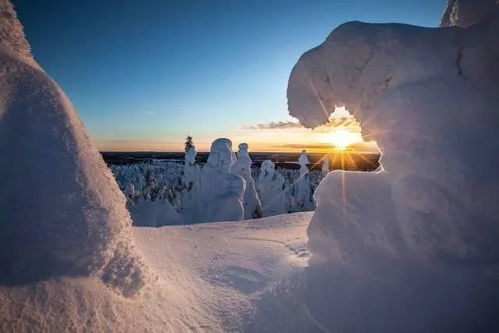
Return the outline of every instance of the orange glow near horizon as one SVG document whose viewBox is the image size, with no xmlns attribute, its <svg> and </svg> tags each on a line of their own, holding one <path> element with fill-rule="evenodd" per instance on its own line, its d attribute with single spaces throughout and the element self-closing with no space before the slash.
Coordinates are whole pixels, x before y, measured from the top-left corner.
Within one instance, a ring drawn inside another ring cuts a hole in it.
<svg viewBox="0 0 499 333">
<path fill-rule="evenodd" d="M 349 146 L 355 143 L 363 142 L 362 138 L 359 132 L 354 132 L 347 129 L 333 129 L 331 132 L 324 135 L 323 140 L 332 144 L 335 149 L 344 150 Z"/>
<path fill-rule="evenodd" d="M 329 122 L 312 130 L 301 126 L 296 120 L 291 118 L 285 121 L 240 127 L 226 133 L 216 136 L 209 135 L 199 136 L 192 134 L 196 148 L 199 152 L 209 151 L 211 142 L 219 137 L 227 137 L 233 141 L 233 150 L 237 151 L 238 144 L 244 142 L 249 144 L 250 151 L 257 152 L 300 152 L 305 149 L 308 153 L 325 153 L 337 150 L 347 150 L 351 152 L 368 153 L 380 152 L 375 141 L 363 141 L 359 122 L 343 107 L 337 107 L 331 116 Z M 181 152 L 184 148 L 184 138 L 173 140 L 95 140 L 100 151 L 148 151 Z"/>
</svg>

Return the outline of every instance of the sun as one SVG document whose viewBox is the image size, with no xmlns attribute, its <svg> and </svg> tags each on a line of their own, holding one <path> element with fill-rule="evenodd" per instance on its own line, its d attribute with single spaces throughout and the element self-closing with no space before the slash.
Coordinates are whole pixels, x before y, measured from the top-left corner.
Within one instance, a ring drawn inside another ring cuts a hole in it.
<svg viewBox="0 0 499 333">
<path fill-rule="evenodd" d="M 336 149 L 343 150 L 347 148 L 350 145 L 354 143 L 362 142 L 362 138 L 359 132 L 354 132 L 347 129 L 341 128 L 343 129 L 334 129 L 329 133 L 325 134 L 324 141 L 331 143 Z"/>
</svg>

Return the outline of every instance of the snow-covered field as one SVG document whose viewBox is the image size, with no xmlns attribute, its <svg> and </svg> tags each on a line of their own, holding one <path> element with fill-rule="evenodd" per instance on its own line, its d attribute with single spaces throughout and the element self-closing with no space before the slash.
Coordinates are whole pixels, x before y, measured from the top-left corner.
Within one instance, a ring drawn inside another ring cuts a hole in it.
<svg viewBox="0 0 499 333">
<path fill-rule="evenodd" d="M 312 213 L 297 213 L 240 222 L 222 222 L 198 224 L 189 226 L 169 226 L 158 228 L 134 228 L 133 233 L 137 245 L 152 270 L 159 276 L 170 276 L 174 270 L 184 280 L 197 286 L 195 297 L 201 298 L 216 316 L 225 331 L 241 331 L 251 327 L 259 330 L 270 323 L 256 316 L 267 316 L 266 320 L 271 321 L 273 316 L 277 316 L 278 311 L 289 311 L 294 304 L 289 304 L 289 309 L 277 309 L 269 306 L 278 301 L 271 298 L 292 284 L 296 284 L 300 274 L 308 262 L 309 254 L 306 248 L 307 239 L 306 232 Z M 259 305 L 268 302 L 269 308 L 263 309 Z M 206 327 L 206 329 L 216 331 L 217 327 Z M 280 326 L 284 323 L 274 323 Z"/>
<path fill-rule="evenodd" d="M 114 331 L 128 332 L 147 331 L 164 332 L 205 331 L 211 332 L 252 330 L 264 331 L 273 327 L 285 327 L 287 331 L 292 330 L 292 320 L 275 319 L 283 313 L 294 317 L 306 316 L 305 312 L 292 313 L 298 305 L 299 299 L 284 291 L 300 287 L 300 274 L 307 265 L 309 253 L 306 249 L 307 238 L 306 232 L 312 213 L 298 213 L 241 222 L 224 222 L 200 224 L 189 226 L 168 226 L 157 228 L 133 227 L 133 237 L 137 250 L 149 267 L 147 284 L 135 297 L 125 298 L 110 290 L 99 278 L 63 277 L 26 285 L 0 286 L 0 332 L 45 331 Z M 280 309 L 273 306 L 277 301 L 274 296 L 283 294 Z M 314 325 L 307 321 L 302 321 L 301 325 Z"/>
</svg>

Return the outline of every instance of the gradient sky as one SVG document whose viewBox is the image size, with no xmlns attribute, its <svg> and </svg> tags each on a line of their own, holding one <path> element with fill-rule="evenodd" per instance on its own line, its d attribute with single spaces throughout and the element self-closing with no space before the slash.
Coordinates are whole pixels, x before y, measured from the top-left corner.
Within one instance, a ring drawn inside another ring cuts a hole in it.
<svg viewBox="0 0 499 333">
<path fill-rule="evenodd" d="M 399 22 L 431 27 L 436 26 L 444 7 L 445 0 L 301 0 L 289 1 L 267 0 L 180 0 L 176 1 L 160 0 L 43 0 L 13 0 L 36 59 L 42 66 L 62 87 L 76 107 L 91 137 L 101 150 L 181 150 L 185 135 L 191 134 L 200 150 L 206 150 L 213 139 L 223 136 L 250 141 L 261 134 L 252 126 L 273 121 L 288 120 L 285 94 L 290 70 L 302 53 L 322 42 L 333 29 L 343 22 L 355 20 L 370 22 Z M 264 148 L 261 143 L 257 150 L 276 150 Z"/>
</svg>

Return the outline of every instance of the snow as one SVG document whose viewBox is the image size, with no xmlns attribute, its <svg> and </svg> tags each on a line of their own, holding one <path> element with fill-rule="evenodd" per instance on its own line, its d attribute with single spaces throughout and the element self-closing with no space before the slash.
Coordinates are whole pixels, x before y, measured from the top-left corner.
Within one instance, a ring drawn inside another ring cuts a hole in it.
<svg viewBox="0 0 499 333">
<path fill-rule="evenodd" d="M 215 140 L 212 144 L 207 162 L 201 171 L 201 203 L 200 212 L 202 215 L 201 221 L 207 222 L 216 221 L 226 221 L 243 220 L 244 214 L 243 197 L 246 185 L 244 179 L 232 173 L 231 168 L 236 160 L 235 154 L 232 150 L 232 142 L 228 139 L 224 138 L 220 138 Z"/>
<path fill-rule="evenodd" d="M 257 185 L 257 189 L 262 203 L 263 216 L 269 216 L 283 214 L 286 212 L 286 203 L 283 189 L 284 183 L 284 177 L 275 170 L 275 166 L 273 162 L 269 160 L 266 160 L 262 162 Z"/>
<path fill-rule="evenodd" d="M 101 157 L 88 138 L 74 109 L 65 95 L 32 58 L 20 24 L 9 1 L 1 0 L 0 5 L 0 60 L 0 177 L 1 181 L 0 194 L 0 260 L 1 282 L 11 284 L 32 282 L 65 275 L 78 276 L 100 276 L 118 291 L 129 295 L 139 290 L 145 277 L 141 261 L 134 251 L 131 239 L 131 220 L 125 206 L 125 199 Z"/>
<path fill-rule="evenodd" d="M 491 17 L 498 3 L 496 0 L 448 0 L 446 8 L 440 24 L 441 27 L 455 26 L 463 28 L 467 28 L 473 25 Z"/>
<path fill-rule="evenodd" d="M 360 121 L 364 138 L 375 139 L 383 153 L 381 161 L 384 170 L 374 173 L 331 171 L 320 184 L 316 194 L 317 207 L 308 230 L 311 258 L 307 281 L 307 306 L 312 316 L 327 330 L 345 332 L 366 332 L 373 331 L 396 332 L 498 330 L 499 324 L 493 313 L 499 306 L 499 290 L 493 278 L 499 273 L 499 211 L 494 198 L 499 197 L 499 164 L 497 132 L 499 120 L 497 42 L 499 16 L 495 13 L 493 18 L 465 29 L 451 28 L 423 28 L 399 24 L 369 24 L 357 22 L 346 23 L 333 31 L 323 44 L 305 53 L 293 68 L 288 87 L 288 104 L 290 113 L 306 126 L 313 127 L 325 123 L 335 106 L 343 105 Z M 481 4 L 468 2 L 475 10 Z"/>
<path fill-rule="evenodd" d="M 239 150 L 237 153 L 237 159 L 231 169 L 233 173 L 239 176 L 245 180 L 246 187 L 245 188 L 243 200 L 244 210 L 244 218 L 249 219 L 262 217 L 262 212 L 261 203 L 257 193 L 254 180 L 251 173 L 251 169 L 252 161 L 249 155 L 249 146 L 245 143 L 241 143 L 239 146 Z"/>
<path fill-rule="evenodd" d="M 168 201 L 159 200 L 155 201 L 141 200 L 136 203 L 129 206 L 129 210 L 133 221 L 134 221 L 134 226 L 144 226 L 155 227 L 167 225 L 174 225 L 183 224 L 183 218 Z"/>
<path fill-rule="evenodd" d="M 309 171 L 308 167 L 309 161 L 305 150 L 303 150 L 300 155 L 298 161 L 300 165 L 300 177 L 297 181 L 297 192 L 293 199 L 294 199 L 293 205 L 297 210 L 302 211 L 306 211 L 313 210 L 315 206 L 312 197 L 313 193 L 309 177 Z"/>
<path fill-rule="evenodd" d="M 10 286 L 0 285 L 1 312 L 0 331 L 60 331 L 77 330 L 135 332 L 139 331 L 158 332 L 173 331 L 177 332 L 198 331 L 220 332 L 225 331 L 265 331 L 267 322 L 260 317 L 262 309 L 270 320 L 276 309 L 271 306 L 276 292 L 289 285 L 289 278 L 303 272 L 307 265 L 308 258 L 306 229 L 312 213 L 298 213 L 282 216 L 277 216 L 256 220 L 199 224 L 188 226 L 170 226 L 158 228 L 133 227 L 133 240 L 148 266 L 151 278 L 141 290 L 132 297 L 125 297 L 109 289 L 98 277 L 64 277 L 23 285 Z M 308 320 L 300 320 L 303 327 L 315 327 Z M 293 322 L 288 320 L 281 323 L 289 331 Z M 294 317 L 301 319 L 304 315 L 301 309 Z"/>
<path fill-rule="evenodd" d="M 461 332 L 498 330 L 499 207 L 496 203 L 499 192 L 497 125 L 499 121 L 497 16 L 467 28 L 428 29 L 395 24 L 346 23 L 334 31 L 323 44 L 302 56 L 291 74 L 288 90 L 289 112 L 310 128 L 325 122 L 336 105 L 344 105 L 361 123 L 364 137 L 375 138 L 383 152 L 383 169 L 375 173 L 329 171 L 316 192 L 316 212 L 276 216 L 241 222 L 246 181 L 231 171 L 236 159 L 229 139 L 214 140 L 208 163 L 200 173 L 200 194 L 205 205 L 205 220 L 233 219 L 229 222 L 155 228 L 132 228 L 124 197 L 108 169 L 86 135 L 79 118 L 63 92 L 32 59 L 20 25 L 8 0 L 0 0 L 0 180 L 0 316 L 0 331 L 136 331 L 369 332 Z M 285 211 L 284 178 L 270 161 L 264 161 L 257 184 L 263 210 Z M 162 205 L 153 190 L 158 180 L 151 171 L 144 187 L 129 187 L 128 194 L 150 205 Z"/>
<path fill-rule="evenodd" d="M 184 187 L 182 199 L 182 209 L 184 224 L 198 220 L 200 214 L 199 210 L 201 197 L 200 196 L 200 170 L 199 166 L 195 164 L 195 158 L 197 153 L 194 146 L 193 146 L 186 151 L 185 157 L 183 181 Z"/>
<path fill-rule="evenodd" d="M 200 164 L 192 164 L 187 161 L 183 164 L 170 161 L 153 161 L 142 163 L 110 166 L 115 178 L 127 199 L 127 206 L 131 213 L 134 225 L 141 226 L 156 225 L 156 222 L 151 222 L 151 215 L 153 220 L 157 222 L 157 216 L 162 215 L 160 225 L 171 224 L 178 224 L 179 215 L 183 224 L 189 224 L 203 222 L 202 198 L 200 194 L 200 171 L 204 166 Z M 267 210 L 267 216 L 279 214 L 283 212 L 295 212 L 312 210 L 315 206 L 312 196 L 324 176 L 321 172 L 314 170 L 309 171 L 306 176 L 310 190 L 306 196 L 311 205 L 305 209 L 296 198 L 299 194 L 300 170 L 278 168 L 275 172 L 282 176 L 283 184 L 278 185 L 280 196 L 278 202 L 282 201 L 282 209 L 274 212 Z M 252 165 L 249 176 L 247 170 L 237 170 L 242 165 L 248 165 L 248 160 L 244 157 L 239 164 L 238 159 L 231 168 L 231 172 L 244 178 L 247 185 L 243 196 L 245 213 L 245 220 L 261 216 L 260 208 L 255 198 L 261 199 L 255 182 L 260 172 L 260 168 Z M 143 207 L 151 207 L 156 213 L 149 212 Z M 254 185 L 256 193 L 251 189 Z M 150 202 L 159 202 L 154 205 Z"/>
<path fill-rule="evenodd" d="M 329 169 L 329 158 L 327 157 L 323 159 L 321 167 L 321 173 L 322 177 L 324 177 L 328 174 L 330 170 Z"/>
<path fill-rule="evenodd" d="M 292 276 L 300 274 L 307 265 L 308 258 L 306 229 L 312 213 L 297 213 L 240 222 L 221 222 L 197 224 L 188 226 L 171 226 L 159 228 L 134 228 L 134 239 L 152 270 L 162 277 L 176 272 L 185 281 L 194 285 L 193 294 L 204 302 L 210 313 L 215 313 L 220 321 L 220 326 L 204 327 L 208 331 L 265 331 L 264 324 L 268 324 L 258 317 L 260 311 L 265 309 L 265 316 L 271 317 L 278 309 L 261 307 L 261 302 L 271 302 L 280 286 L 286 286 Z M 313 325 L 308 322 L 302 324 Z M 293 327 L 289 325 L 288 331 Z"/>
</svg>

